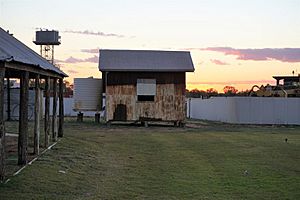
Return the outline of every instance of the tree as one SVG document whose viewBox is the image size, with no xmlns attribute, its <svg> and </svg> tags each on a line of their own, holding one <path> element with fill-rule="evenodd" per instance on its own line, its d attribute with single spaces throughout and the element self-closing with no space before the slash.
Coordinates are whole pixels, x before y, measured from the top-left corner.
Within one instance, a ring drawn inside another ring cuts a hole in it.
<svg viewBox="0 0 300 200">
<path fill-rule="evenodd" d="M 237 95 L 238 96 L 249 96 L 250 89 L 249 91 L 248 89 L 244 91 L 244 90 L 238 92 Z"/>
<path fill-rule="evenodd" d="M 225 86 L 223 89 L 224 94 L 228 96 L 233 96 L 237 94 L 238 90 L 233 86 Z"/>
<path fill-rule="evenodd" d="M 210 88 L 206 90 L 207 95 L 210 96 L 218 96 L 218 91 L 217 90 L 213 88 Z"/>
<path fill-rule="evenodd" d="M 191 90 L 186 90 L 186 97 L 191 98 L 207 98 L 211 96 L 218 96 L 218 91 L 216 89 L 212 88 L 207 89 L 206 91 L 197 89 L 196 88 Z"/>
<path fill-rule="evenodd" d="M 187 89 L 186 96 L 186 97 L 191 98 L 200 98 L 204 96 L 206 96 L 206 92 L 202 90 L 197 89 L 193 89 L 189 91 Z"/>
<path fill-rule="evenodd" d="M 72 85 L 69 81 L 65 80 L 63 81 L 64 83 L 64 97 L 67 97 L 68 98 L 73 96 L 73 91 L 74 87 L 73 89 L 73 83 Z"/>
</svg>

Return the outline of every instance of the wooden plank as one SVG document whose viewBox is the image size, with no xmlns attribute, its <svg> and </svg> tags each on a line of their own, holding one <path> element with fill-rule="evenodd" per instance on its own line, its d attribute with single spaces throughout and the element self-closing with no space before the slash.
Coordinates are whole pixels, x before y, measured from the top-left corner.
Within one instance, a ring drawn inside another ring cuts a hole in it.
<svg viewBox="0 0 300 200">
<path fill-rule="evenodd" d="M 11 121 L 11 98 L 9 97 L 11 97 L 10 93 L 11 95 L 10 90 L 10 78 L 7 78 L 7 121 Z"/>
<path fill-rule="evenodd" d="M 4 110 L 4 85 L 5 69 L 4 67 L 0 67 L 0 178 L 1 182 L 4 180 L 5 176 L 5 137 L 5 130 L 3 110 Z"/>
<path fill-rule="evenodd" d="M 53 100 L 52 117 L 52 138 L 53 142 L 56 142 L 57 140 L 57 80 L 58 79 L 54 78 L 52 84 L 53 82 Z"/>
<path fill-rule="evenodd" d="M 14 62 L 8 62 L 10 63 L 5 63 L 5 67 L 8 68 L 24 71 L 26 71 L 39 74 L 43 76 L 47 76 L 59 78 L 65 77 L 64 76 L 54 72 L 48 70 L 44 70 L 40 69 L 35 66 L 30 65 L 26 65 Z"/>
<path fill-rule="evenodd" d="M 45 81 L 45 111 L 44 124 L 45 138 L 45 142 L 44 144 L 46 149 L 49 145 L 50 133 L 50 77 L 47 77 Z"/>
<path fill-rule="evenodd" d="M 40 131 L 40 75 L 38 74 L 36 74 L 35 81 L 35 102 L 34 119 L 34 152 L 32 152 L 36 155 L 39 155 Z"/>
<path fill-rule="evenodd" d="M 64 132 L 63 128 L 64 120 L 64 107 L 63 86 L 63 79 L 59 79 L 59 122 L 58 133 L 58 137 L 63 137 Z"/>
<path fill-rule="evenodd" d="M 19 121 L 19 127 L 18 148 L 18 164 L 21 165 L 25 165 L 27 162 L 27 157 L 28 137 L 28 104 L 29 84 L 29 72 L 25 71 L 22 74 L 20 82 L 20 100 Z"/>
</svg>

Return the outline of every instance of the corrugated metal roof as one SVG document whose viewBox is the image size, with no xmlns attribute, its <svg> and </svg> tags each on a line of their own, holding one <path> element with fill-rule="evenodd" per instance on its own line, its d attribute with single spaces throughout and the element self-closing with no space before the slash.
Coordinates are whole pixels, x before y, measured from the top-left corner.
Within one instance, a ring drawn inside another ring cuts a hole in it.
<svg viewBox="0 0 300 200">
<path fill-rule="evenodd" d="M 163 72 L 194 72 L 194 67 L 190 53 L 186 51 L 163 51 L 141 50 L 100 50 L 99 65 L 99 71 L 140 71 Z"/>
<path fill-rule="evenodd" d="M 14 62 L 13 61 L 36 66 L 44 70 L 48 70 L 54 72 L 63 76 L 69 76 L 60 70 L 38 54 L 34 51 L 21 42 L 1 28 L 0 29 L 0 61 L 10 62 Z"/>
</svg>

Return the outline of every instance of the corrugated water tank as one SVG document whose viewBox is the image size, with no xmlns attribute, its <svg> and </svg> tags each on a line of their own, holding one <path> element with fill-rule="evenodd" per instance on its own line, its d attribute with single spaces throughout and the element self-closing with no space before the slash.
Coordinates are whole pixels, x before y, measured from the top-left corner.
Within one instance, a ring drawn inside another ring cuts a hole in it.
<svg viewBox="0 0 300 200">
<path fill-rule="evenodd" d="M 90 78 L 74 78 L 74 101 L 73 110 L 78 111 L 100 111 L 102 106 L 102 96 L 101 98 L 102 92 L 102 79 Z"/>
</svg>

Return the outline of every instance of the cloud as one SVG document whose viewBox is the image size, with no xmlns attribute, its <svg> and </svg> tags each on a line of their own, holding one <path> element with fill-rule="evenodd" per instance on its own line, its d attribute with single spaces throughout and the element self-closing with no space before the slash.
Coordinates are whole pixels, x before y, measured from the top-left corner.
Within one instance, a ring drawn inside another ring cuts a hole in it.
<svg viewBox="0 0 300 200">
<path fill-rule="evenodd" d="M 229 64 L 220 60 L 215 59 L 211 59 L 210 61 L 215 64 L 218 65 L 229 65 Z"/>
<path fill-rule="evenodd" d="M 70 57 L 65 60 L 61 62 L 65 63 L 74 63 L 83 62 L 83 59 L 81 59 L 75 58 L 71 56 L 72 57 Z"/>
<path fill-rule="evenodd" d="M 200 82 L 202 81 L 198 82 L 192 82 L 194 81 L 187 82 L 187 84 L 198 85 L 198 84 L 209 85 L 229 85 L 242 84 L 240 85 L 247 84 L 245 85 L 250 84 L 252 85 L 259 84 L 257 85 L 262 84 L 272 84 L 276 81 L 272 80 L 246 80 L 244 81 L 231 81 L 209 82 L 210 81 L 206 82 L 207 81 Z"/>
<path fill-rule="evenodd" d="M 98 54 L 99 52 L 99 48 L 95 48 L 97 49 L 81 49 L 81 52 L 87 53 Z"/>
<path fill-rule="evenodd" d="M 238 61 L 239 60 L 249 60 L 258 61 L 277 60 L 283 62 L 288 62 L 292 63 L 296 62 L 300 62 L 300 48 L 274 48 L 252 49 L 237 49 L 229 47 L 209 47 L 207 48 L 198 49 L 198 50 L 211 51 L 220 52 L 226 55 L 232 55 L 237 56 Z"/>
<path fill-rule="evenodd" d="M 107 37 L 113 37 L 122 38 L 126 36 L 122 35 L 113 33 L 105 33 L 100 31 L 96 32 L 87 30 L 82 31 L 78 30 L 66 30 L 62 32 L 67 33 L 71 33 L 75 34 L 90 35 L 96 36 Z"/>
<path fill-rule="evenodd" d="M 56 60 L 56 62 L 61 63 L 72 63 L 70 64 L 79 63 L 85 62 L 98 63 L 99 61 L 99 57 L 97 55 L 93 55 L 95 56 L 83 59 L 72 57 L 72 56 L 64 60 Z"/>
<path fill-rule="evenodd" d="M 95 55 L 95 56 L 88 58 L 84 59 L 84 63 L 85 62 L 98 63 L 99 61 L 99 57 Z"/>
<path fill-rule="evenodd" d="M 67 70 L 67 72 L 71 74 L 75 74 L 80 73 L 78 71 L 70 69 L 71 70 Z"/>
</svg>

